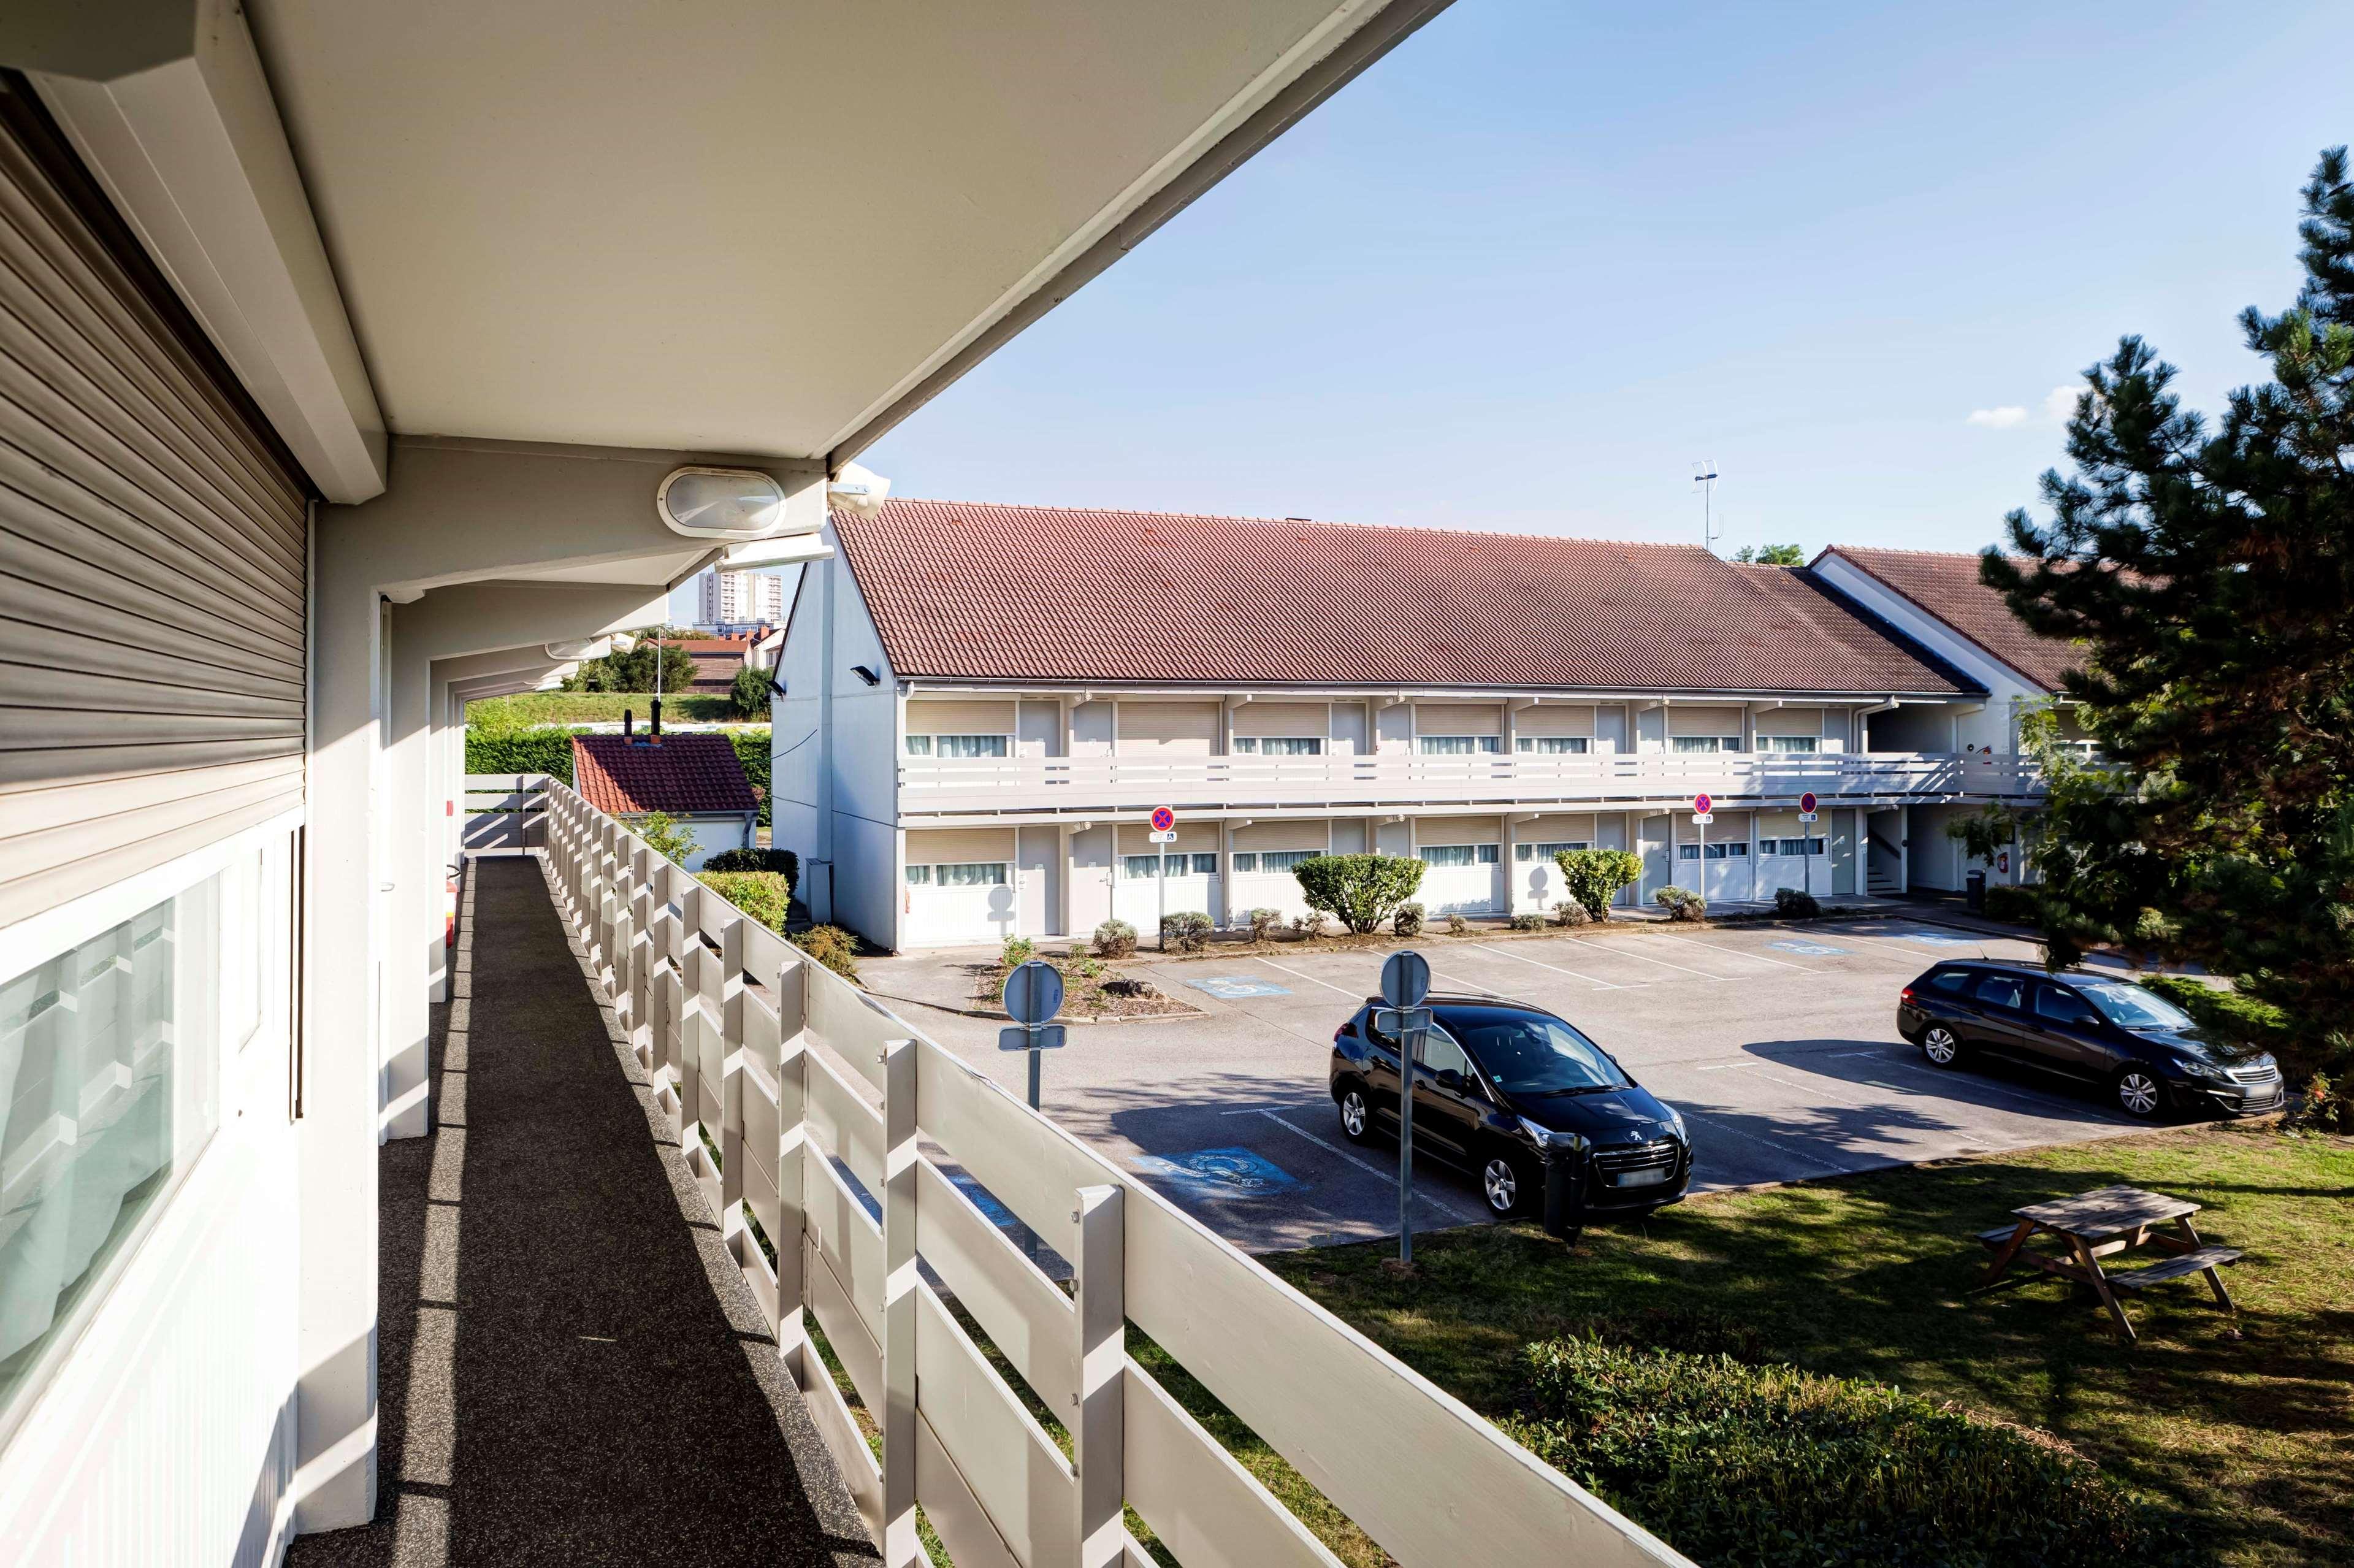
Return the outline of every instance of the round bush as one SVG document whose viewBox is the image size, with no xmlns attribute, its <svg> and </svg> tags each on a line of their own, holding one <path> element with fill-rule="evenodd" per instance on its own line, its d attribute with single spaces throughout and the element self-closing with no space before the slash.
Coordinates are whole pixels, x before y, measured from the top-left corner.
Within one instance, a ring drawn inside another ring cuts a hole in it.
<svg viewBox="0 0 2354 1568">
<path fill-rule="evenodd" d="M 1674 885 L 1660 887 L 1654 895 L 1654 901 L 1666 910 L 1672 920 L 1682 922 L 1698 922 L 1704 918 L 1706 907 L 1704 900 L 1695 892 Z"/>
<path fill-rule="evenodd" d="M 1558 902 L 1553 906 L 1556 925 L 1565 927 L 1580 927 L 1592 921 L 1594 916 L 1581 902 L 1574 899 Z"/>
<path fill-rule="evenodd" d="M 1399 906 L 1393 916 L 1392 924 L 1394 934 L 1402 938 L 1410 938 L 1421 934 L 1425 924 L 1425 906 L 1418 902 L 1409 902 Z"/>
<path fill-rule="evenodd" d="M 1810 894 L 1801 889 L 1782 887 L 1776 889 L 1775 899 L 1776 916 L 1787 919 L 1811 919 L 1819 917 L 1822 912 L 1819 902 Z"/>
<path fill-rule="evenodd" d="M 1104 958 L 1123 958 L 1131 956 L 1137 951 L 1138 935 L 1135 927 L 1117 918 L 1106 920 L 1096 928 L 1092 944 L 1097 956 Z"/>
<path fill-rule="evenodd" d="M 1532 931 L 1543 929 L 1547 922 L 1543 915 L 1532 912 L 1514 914 L 1509 923 L 1511 929 L 1517 931 Z"/>
<path fill-rule="evenodd" d="M 1182 952 L 1195 952 L 1206 948 L 1214 926 L 1209 915 L 1197 911 L 1183 911 L 1164 916 L 1161 922 L 1161 934 L 1163 948 Z"/>
<path fill-rule="evenodd" d="M 1749 1365 L 1723 1354 L 1693 1354 L 1574 1338 L 1532 1344 L 1524 1353 L 1530 1381 L 1520 1414 L 1506 1428 L 1534 1452 L 1696 1561 L 1791 1568 L 1815 1564 L 2074 1567 L 2172 1560 L 2164 1517 L 2113 1483 L 2094 1465 L 2020 1430 L 1986 1423 L 1875 1383 L 1814 1375 L 1786 1365 Z"/>
</svg>

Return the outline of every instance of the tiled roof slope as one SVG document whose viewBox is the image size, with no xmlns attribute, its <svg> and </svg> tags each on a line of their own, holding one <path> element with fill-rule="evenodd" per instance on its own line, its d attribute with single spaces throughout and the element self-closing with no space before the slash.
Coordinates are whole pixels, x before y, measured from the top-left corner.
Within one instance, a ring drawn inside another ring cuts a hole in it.
<svg viewBox="0 0 2354 1568">
<path fill-rule="evenodd" d="M 1798 571 L 1736 567 L 1702 548 L 1488 533 L 1257 519 L 893 500 L 874 518 L 836 515 L 836 533 L 896 671 L 903 676 L 985 680 L 1705 691 L 1949 694 L 1976 688 Z"/>
<path fill-rule="evenodd" d="M 1980 581 L 1978 555 L 1838 546 L 1825 553 L 1839 556 L 2050 692 L 2061 691 L 2065 676 L 2081 665 L 2081 654 L 2073 643 L 2036 633 L 2013 614 L 2000 595 Z"/>
<path fill-rule="evenodd" d="M 658 747 L 616 736 L 577 736 L 573 738 L 575 789 L 593 806 L 610 814 L 659 810 L 675 815 L 735 813 L 757 810 L 758 800 L 728 736 L 705 733 L 680 733 L 664 736 Z"/>
</svg>

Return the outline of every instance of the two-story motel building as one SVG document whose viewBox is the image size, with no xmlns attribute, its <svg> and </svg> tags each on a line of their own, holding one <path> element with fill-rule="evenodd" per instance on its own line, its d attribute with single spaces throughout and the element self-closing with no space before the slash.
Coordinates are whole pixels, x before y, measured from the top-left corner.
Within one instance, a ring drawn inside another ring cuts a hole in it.
<svg viewBox="0 0 2354 1568">
<path fill-rule="evenodd" d="M 835 519 L 835 558 L 809 567 L 790 616 L 775 715 L 776 842 L 802 853 L 812 910 L 896 948 L 1087 933 L 1113 916 L 1150 931 L 1163 907 L 1238 923 L 1255 907 L 1304 913 L 1292 867 L 1311 853 L 1373 852 L 1421 857 L 1430 915 L 1547 911 L 1563 895 L 1552 854 L 1568 846 L 1630 849 L 1644 863 L 1629 904 L 1673 883 L 1723 903 L 1768 899 L 1782 886 L 1847 895 L 1958 885 L 1963 867 L 1936 827 L 1951 810 L 2031 799 L 2034 783 L 2016 753 L 2017 711 L 2036 694 L 1967 639 L 1893 588 L 1874 603 L 1834 580 L 1871 567 L 1827 559 L 1799 570 L 1732 565 L 1698 547 L 1322 523 L 898 501 L 874 520 Z M 1160 804 L 1177 810 L 1176 842 L 1152 843 L 1147 817 Z M 1814 823 L 1798 820 L 1806 792 L 1820 805 Z"/>
</svg>

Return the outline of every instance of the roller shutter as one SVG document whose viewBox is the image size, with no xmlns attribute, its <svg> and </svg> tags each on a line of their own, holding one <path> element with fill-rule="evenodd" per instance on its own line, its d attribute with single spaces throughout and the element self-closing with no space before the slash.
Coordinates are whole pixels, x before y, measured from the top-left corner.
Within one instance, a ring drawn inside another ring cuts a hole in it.
<svg viewBox="0 0 2354 1568">
<path fill-rule="evenodd" d="M 308 493 L 298 473 L 40 111 L 16 78 L 0 79 L 0 927 L 186 853 L 302 803 L 304 768 Z"/>
</svg>

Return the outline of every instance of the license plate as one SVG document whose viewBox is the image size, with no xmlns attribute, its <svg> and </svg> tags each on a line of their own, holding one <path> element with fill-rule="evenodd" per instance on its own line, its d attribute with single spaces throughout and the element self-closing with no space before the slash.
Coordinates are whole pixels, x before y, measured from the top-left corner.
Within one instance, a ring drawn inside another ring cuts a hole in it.
<svg viewBox="0 0 2354 1568">
<path fill-rule="evenodd" d="M 1656 1167 L 1620 1172 L 1614 1178 L 1614 1184 L 1623 1187 L 1647 1186 L 1664 1182 L 1670 1175 L 1669 1168 Z"/>
</svg>

